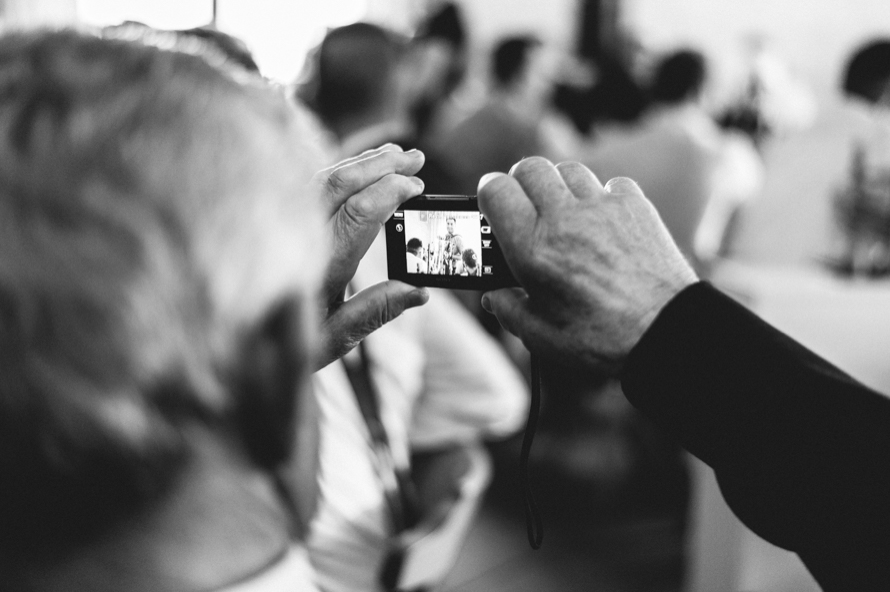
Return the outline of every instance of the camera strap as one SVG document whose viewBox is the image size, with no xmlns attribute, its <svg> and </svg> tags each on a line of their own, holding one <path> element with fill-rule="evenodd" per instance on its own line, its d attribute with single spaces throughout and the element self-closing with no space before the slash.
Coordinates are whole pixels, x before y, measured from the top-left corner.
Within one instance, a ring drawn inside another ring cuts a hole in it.
<svg viewBox="0 0 890 592">
<path fill-rule="evenodd" d="M 358 356 L 343 356 L 343 364 L 355 395 L 357 403 L 370 434 L 372 451 L 374 456 L 374 468 L 381 485 L 391 517 L 394 533 L 400 533 L 414 526 L 419 519 L 419 504 L 416 490 L 407 470 L 397 467 L 393 456 L 388 437 L 380 415 L 380 398 L 370 372 L 371 365 L 364 341 L 356 347 Z"/>
<path fill-rule="evenodd" d="M 529 481 L 529 457 L 534 436 L 537 428 L 537 424 L 540 411 L 542 380 L 541 375 L 540 360 L 537 355 L 531 354 L 531 398 L 527 423 L 523 436 L 520 454 L 520 481 L 525 503 L 527 534 L 530 546 L 535 550 L 540 548 L 543 538 L 543 523 L 532 493 Z"/>
</svg>

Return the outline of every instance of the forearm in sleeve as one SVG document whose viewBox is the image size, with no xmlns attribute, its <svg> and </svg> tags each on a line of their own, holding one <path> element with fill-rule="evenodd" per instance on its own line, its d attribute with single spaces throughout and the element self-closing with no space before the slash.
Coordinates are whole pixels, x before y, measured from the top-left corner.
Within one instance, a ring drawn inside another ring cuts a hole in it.
<svg viewBox="0 0 890 592">
<path fill-rule="evenodd" d="M 622 374 L 622 386 L 628 399 L 642 412 L 671 433 L 690 451 L 714 469 L 726 501 L 742 521 L 767 540 L 810 557 L 829 555 L 831 546 L 869 546 L 878 540 L 886 551 L 890 537 L 890 399 L 861 385 L 703 281 L 684 290 L 668 304 L 631 353 Z"/>
</svg>

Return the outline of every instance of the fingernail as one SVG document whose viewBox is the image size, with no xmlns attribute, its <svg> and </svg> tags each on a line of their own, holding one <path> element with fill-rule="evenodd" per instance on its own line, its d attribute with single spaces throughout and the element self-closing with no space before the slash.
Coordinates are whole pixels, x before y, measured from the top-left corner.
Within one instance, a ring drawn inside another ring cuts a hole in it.
<svg viewBox="0 0 890 592">
<path fill-rule="evenodd" d="M 484 310 L 489 313 L 492 313 L 490 298 L 488 292 L 482 295 L 481 304 Z"/>
<path fill-rule="evenodd" d="M 409 293 L 409 300 L 412 306 L 419 306 L 425 304 L 429 299 L 429 293 L 428 289 L 421 287 Z"/>
<path fill-rule="evenodd" d="M 422 179 L 421 179 L 417 177 L 410 177 L 411 181 L 418 187 L 421 193 L 424 190 L 425 186 L 425 184 Z"/>
<path fill-rule="evenodd" d="M 483 175 L 479 181 L 477 188 L 477 193 L 482 190 L 483 187 L 496 178 L 504 173 L 493 172 Z"/>
</svg>

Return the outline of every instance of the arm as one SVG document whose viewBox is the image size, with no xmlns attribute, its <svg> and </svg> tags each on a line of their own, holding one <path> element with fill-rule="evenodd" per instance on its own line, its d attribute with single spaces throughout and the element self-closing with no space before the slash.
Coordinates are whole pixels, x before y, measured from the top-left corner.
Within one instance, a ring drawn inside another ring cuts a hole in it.
<svg viewBox="0 0 890 592">
<path fill-rule="evenodd" d="M 875 552 L 887 556 L 890 522 L 890 399 L 866 388 L 769 325 L 709 285 L 702 282 L 684 290 L 667 305 L 631 353 L 621 376 L 623 389 L 629 400 L 715 470 L 724 498 L 740 519 L 756 533 L 777 545 L 798 552 L 823 586 L 832 590 L 832 578 L 843 572 L 848 587 L 850 574 L 870 574 L 887 582 L 888 574 L 878 567 L 889 562 L 874 559 Z"/>
<path fill-rule="evenodd" d="M 604 188 L 587 169 L 571 162 L 555 167 L 544 159 L 527 159 L 507 175 L 486 176 L 479 191 L 480 204 L 503 247 L 512 271 L 525 288 L 490 293 L 482 300 L 507 329 L 519 335 L 532 351 L 586 368 L 597 368 L 620 376 L 628 398 L 716 471 L 728 503 L 744 522 L 764 538 L 798 552 L 825 589 L 882 589 L 877 587 L 848 587 L 864 578 L 890 583 L 890 434 L 890 400 L 863 387 L 706 284 L 698 282 L 637 186 L 627 179 L 613 179 Z"/>
</svg>

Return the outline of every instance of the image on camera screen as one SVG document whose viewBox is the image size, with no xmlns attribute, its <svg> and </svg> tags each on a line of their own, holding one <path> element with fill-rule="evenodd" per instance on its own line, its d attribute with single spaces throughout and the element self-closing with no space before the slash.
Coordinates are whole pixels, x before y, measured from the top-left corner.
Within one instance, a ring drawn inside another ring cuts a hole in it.
<svg viewBox="0 0 890 592">
<path fill-rule="evenodd" d="M 492 240 L 489 227 L 481 225 L 481 214 L 477 211 L 418 211 L 406 210 L 404 214 L 404 235 L 406 243 L 406 267 L 409 274 L 426 274 L 444 276 L 462 276 L 467 277 L 482 276 L 485 263 L 485 249 L 490 249 Z"/>
</svg>

